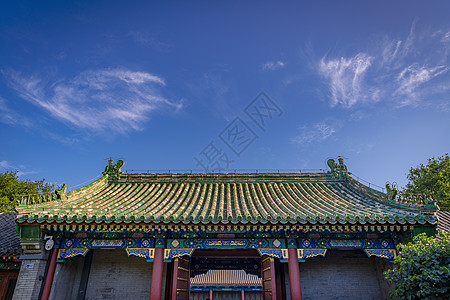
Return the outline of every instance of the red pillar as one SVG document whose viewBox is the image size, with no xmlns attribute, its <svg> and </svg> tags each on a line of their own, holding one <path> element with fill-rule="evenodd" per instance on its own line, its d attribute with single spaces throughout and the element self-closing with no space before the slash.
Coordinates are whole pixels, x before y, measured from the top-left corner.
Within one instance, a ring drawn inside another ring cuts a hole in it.
<svg viewBox="0 0 450 300">
<path fill-rule="evenodd" d="M 212 300 L 213 300 L 213 289 L 211 288 L 210 287 L 209 296 L 210 294 L 209 299 Z"/>
<path fill-rule="evenodd" d="M 56 264 L 58 249 L 53 249 L 51 254 L 50 263 L 48 268 L 44 286 L 41 298 L 41 300 L 48 300 L 50 294 L 54 276 L 55 271 L 56 267 Z"/>
<path fill-rule="evenodd" d="M 155 252 L 153 266 L 151 285 L 150 298 L 150 300 L 159 300 L 161 299 L 162 289 L 163 275 L 164 253 L 164 249 L 162 248 L 155 248 Z"/>
<path fill-rule="evenodd" d="M 299 264 L 298 260 L 297 249 L 295 248 L 289 248 L 288 251 L 288 259 L 289 277 L 290 285 L 291 299 L 294 300 L 302 300 L 301 288 L 300 283 L 300 279 Z"/>
</svg>

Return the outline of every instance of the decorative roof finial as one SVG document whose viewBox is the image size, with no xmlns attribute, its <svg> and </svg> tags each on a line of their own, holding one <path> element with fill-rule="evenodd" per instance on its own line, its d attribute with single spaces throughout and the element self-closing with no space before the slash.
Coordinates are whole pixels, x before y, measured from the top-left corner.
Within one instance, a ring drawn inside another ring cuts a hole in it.
<svg viewBox="0 0 450 300">
<path fill-rule="evenodd" d="M 55 192 L 57 199 L 62 200 L 66 200 L 67 198 L 67 185 L 65 184 L 63 184 L 60 188 L 56 189 Z"/>
<path fill-rule="evenodd" d="M 397 183 L 393 182 L 392 184 L 388 182 L 387 182 L 385 186 L 386 186 L 386 196 L 388 200 L 396 200 L 396 197 L 398 192 Z"/>
<path fill-rule="evenodd" d="M 343 178 L 350 174 L 347 170 L 347 168 L 342 157 L 338 157 L 339 164 L 333 159 L 328 159 L 327 163 L 331 170 L 333 177 L 338 178 Z"/>
<path fill-rule="evenodd" d="M 116 180 L 121 172 L 121 168 L 122 169 L 124 165 L 124 161 L 119 159 L 115 165 L 111 164 L 113 163 L 113 161 L 111 157 L 108 161 L 108 165 L 106 166 L 104 171 L 103 174 L 108 175 L 110 179 L 115 180 Z"/>
<path fill-rule="evenodd" d="M 427 195 L 426 197 L 425 195 L 424 206 L 424 210 L 431 211 L 436 211 L 440 208 L 437 205 L 436 201 L 429 195 Z"/>
</svg>

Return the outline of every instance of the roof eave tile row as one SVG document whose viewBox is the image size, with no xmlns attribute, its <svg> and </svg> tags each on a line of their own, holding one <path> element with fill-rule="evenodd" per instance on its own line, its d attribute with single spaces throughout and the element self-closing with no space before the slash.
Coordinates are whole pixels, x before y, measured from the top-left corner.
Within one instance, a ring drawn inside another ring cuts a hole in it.
<svg viewBox="0 0 450 300">
<path fill-rule="evenodd" d="M 63 223 L 74 224 L 114 224 L 118 225 L 125 224 L 167 224 L 171 223 L 176 224 L 231 224 L 269 224 L 316 225 L 365 225 L 369 224 L 394 225 L 436 224 L 436 217 L 429 215 L 419 215 L 402 218 L 371 218 L 367 217 L 363 219 L 357 217 L 345 219 L 338 218 L 316 219 L 303 219 L 299 218 L 291 219 L 290 218 L 284 219 L 281 218 L 268 220 L 264 219 L 256 219 L 247 220 L 238 218 L 238 219 L 215 220 L 205 219 L 194 219 L 190 218 L 184 219 L 181 218 L 175 219 L 171 217 L 155 219 L 153 217 L 145 218 L 144 216 L 136 217 L 119 218 L 102 216 L 81 217 L 77 216 L 65 216 L 61 217 L 57 216 L 22 215 L 17 218 L 17 223 L 43 223 L 50 224 L 54 223 L 58 224 Z"/>
</svg>

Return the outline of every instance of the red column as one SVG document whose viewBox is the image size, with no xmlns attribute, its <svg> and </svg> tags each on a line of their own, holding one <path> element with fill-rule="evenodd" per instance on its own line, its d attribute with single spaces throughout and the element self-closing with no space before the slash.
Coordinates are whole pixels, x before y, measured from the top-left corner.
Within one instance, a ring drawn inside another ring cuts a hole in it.
<svg viewBox="0 0 450 300">
<path fill-rule="evenodd" d="M 302 300 L 301 288 L 300 283 L 300 279 L 299 264 L 298 260 L 297 249 L 295 248 L 289 248 L 288 251 L 288 259 L 289 277 L 290 285 L 291 299 L 294 300 Z"/>
<path fill-rule="evenodd" d="M 241 300 L 245 300 L 245 294 L 244 289 L 242 289 L 241 294 Z"/>
<path fill-rule="evenodd" d="M 50 294 L 54 276 L 55 271 L 56 267 L 56 264 L 58 249 L 53 249 L 51 254 L 50 263 L 48 268 L 44 286 L 41 298 L 41 300 L 48 300 Z"/>
<path fill-rule="evenodd" d="M 150 298 L 150 300 L 159 300 L 161 299 L 162 289 L 163 275 L 164 253 L 164 249 L 162 248 L 155 248 L 155 252 L 153 266 L 151 285 Z"/>
<path fill-rule="evenodd" d="M 209 296 L 210 294 L 209 299 L 212 300 L 213 300 L 213 290 L 211 287 L 210 289 Z"/>
</svg>

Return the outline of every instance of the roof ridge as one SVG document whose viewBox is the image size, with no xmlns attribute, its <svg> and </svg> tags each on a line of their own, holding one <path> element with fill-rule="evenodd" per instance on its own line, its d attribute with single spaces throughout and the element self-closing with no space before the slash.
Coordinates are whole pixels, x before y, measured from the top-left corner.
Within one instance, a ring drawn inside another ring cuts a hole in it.
<svg viewBox="0 0 450 300">
<path fill-rule="evenodd" d="M 122 173 L 118 176 L 113 178 L 109 178 L 108 182 L 111 183 L 154 183 L 159 182 L 170 183 L 175 183 L 179 182 L 188 183 L 202 182 L 225 183 L 229 182 L 236 183 L 237 181 L 244 182 L 294 181 L 341 181 L 341 178 L 333 178 L 330 173 Z"/>
</svg>

